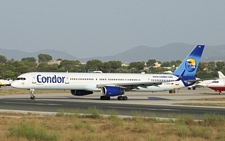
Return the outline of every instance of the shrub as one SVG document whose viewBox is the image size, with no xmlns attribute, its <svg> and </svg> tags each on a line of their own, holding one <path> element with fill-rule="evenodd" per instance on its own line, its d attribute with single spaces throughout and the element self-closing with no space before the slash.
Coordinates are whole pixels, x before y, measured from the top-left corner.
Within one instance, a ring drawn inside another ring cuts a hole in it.
<svg viewBox="0 0 225 141">
<path fill-rule="evenodd" d="M 29 140 L 34 140 L 32 139 L 43 141 L 54 141 L 59 140 L 59 135 L 43 126 L 31 123 L 25 122 L 19 124 L 14 127 L 12 127 L 8 129 L 9 133 L 8 137 L 17 137 L 17 138 L 21 137 L 25 138 Z"/>
</svg>

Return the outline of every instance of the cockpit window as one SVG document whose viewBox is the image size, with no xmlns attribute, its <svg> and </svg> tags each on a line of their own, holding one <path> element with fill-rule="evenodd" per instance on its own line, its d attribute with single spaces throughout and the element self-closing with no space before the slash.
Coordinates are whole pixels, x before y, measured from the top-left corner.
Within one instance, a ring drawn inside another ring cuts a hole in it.
<svg viewBox="0 0 225 141">
<path fill-rule="evenodd" d="M 25 80 L 27 79 L 23 77 L 19 77 L 15 80 Z"/>
</svg>

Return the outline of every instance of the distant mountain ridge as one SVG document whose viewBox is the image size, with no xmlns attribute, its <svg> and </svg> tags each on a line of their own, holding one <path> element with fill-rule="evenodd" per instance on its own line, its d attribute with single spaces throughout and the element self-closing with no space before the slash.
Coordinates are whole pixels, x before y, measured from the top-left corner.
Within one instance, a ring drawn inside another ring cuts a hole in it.
<svg viewBox="0 0 225 141">
<path fill-rule="evenodd" d="M 115 55 L 109 56 L 100 57 L 80 58 L 79 60 L 84 62 L 88 60 L 94 59 L 98 59 L 103 61 L 116 60 L 121 60 L 119 61 L 130 63 L 128 62 L 143 61 L 147 61 L 150 59 L 154 59 L 158 61 L 164 61 L 183 60 L 192 50 L 196 45 L 192 45 L 183 43 L 173 43 L 160 47 L 155 47 L 139 46 L 120 53 Z M 225 45 L 213 46 L 207 46 L 206 44 L 201 60 L 204 61 L 208 61 L 225 60 Z"/>
<path fill-rule="evenodd" d="M 45 49 L 47 50 L 42 50 L 35 52 L 30 53 L 18 50 L 6 49 L 1 49 L 0 47 L 0 55 L 1 55 L 5 56 L 8 60 L 12 59 L 17 60 L 21 60 L 22 58 L 29 57 L 35 57 L 37 59 L 39 54 L 43 53 L 44 54 L 48 54 L 52 56 L 53 58 L 53 60 L 59 59 L 59 58 L 63 59 L 72 60 L 77 60 L 77 58 L 67 53 L 61 52 L 62 51 L 51 50 Z"/>
<path fill-rule="evenodd" d="M 139 61 L 147 61 L 150 59 L 154 59 L 158 61 L 162 61 L 183 60 L 191 51 L 196 45 L 192 45 L 183 43 L 172 43 L 167 45 L 159 47 L 138 46 L 123 52 L 114 55 L 106 56 L 102 56 L 86 58 L 78 58 L 70 54 L 61 51 L 51 50 L 43 50 L 35 52 L 30 53 L 17 50 L 7 49 L 1 49 L 0 47 L 0 55 L 6 56 L 8 60 L 12 59 L 19 60 L 26 57 L 34 57 L 37 59 L 38 54 L 42 53 L 51 55 L 52 56 L 54 60 L 61 58 L 61 59 L 74 60 L 78 60 L 82 62 L 85 62 L 92 59 L 98 59 L 104 62 L 106 61 L 113 60 L 118 60 L 124 62 L 122 63 L 127 63 Z M 203 61 L 208 61 L 225 60 L 225 45 L 211 46 L 207 46 L 207 44 L 203 53 L 202 60 Z"/>
</svg>

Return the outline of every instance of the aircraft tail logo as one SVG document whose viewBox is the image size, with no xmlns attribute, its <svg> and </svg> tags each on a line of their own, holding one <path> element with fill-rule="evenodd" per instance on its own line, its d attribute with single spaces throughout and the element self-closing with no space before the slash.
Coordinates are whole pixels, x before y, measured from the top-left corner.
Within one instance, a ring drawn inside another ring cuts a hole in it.
<svg viewBox="0 0 225 141">
<path fill-rule="evenodd" d="M 192 72 L 196 69 L 196 60 L 193 58 L 189 58 L 186 62 L 185 66 L 187 70 L 187 71 Z"/>
</svg>

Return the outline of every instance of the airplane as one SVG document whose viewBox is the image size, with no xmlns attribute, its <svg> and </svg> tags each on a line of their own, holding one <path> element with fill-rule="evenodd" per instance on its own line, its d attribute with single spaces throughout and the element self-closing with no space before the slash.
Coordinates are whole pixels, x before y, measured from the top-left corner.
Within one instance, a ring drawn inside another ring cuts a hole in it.
<svg viewBox="0 0 225 141">
<path fill-rule="evenodd" d="M 188 89 L 191 90 L 191 88 L 194 90 L 199 87 L 209 87 L 207 86 L 215 80 L 216 79 L 206 79 L 204 80 L 203 78 L 203 80 L 199 78 L 195 78 L 198 80 L 200 81 L 198 81 L 194 84 L 192 86 L 188 86 Z M 218 74 L 219 78 L 225 78 L 225 77 L 221 71 L 218 71 Z"/>
<path fill-rule="evenodd" d="M 220 96 L 221 95 L 223 90 L 224 92 L 225 90 L 225 77 L 221 71 L 218 71 L 219 79 L 214 80 L 206 86 L 208 86 L 208 88 L 210 88 L 216 91 L 217 93 L 218 91 Z"/>
<path fill-rule="evenodd" d="M 36 98 L 33 93 L 35 89 L 64 89 L 70 90 L 71 94 L 77 96 L 82 96 L 92 94 L 96 91 L 99 91 L 103 94 L 100 97 L 101 100 L 110 100 L 110 97 L 114 96 L 118 96 L 117 99 L 120 100 L 126 100 L 129 98 L 124 95 L 126 91 L 130 91 L 139 87 L 156 86 L 160 85 L 160 84 L 173 81 L 177 81 L 181 80 L 185 86 L 189 86 L 194 84 L 196 80 L 195 76 L 205 45 L 197 45 L 185 59 L 173 74 L 145 74 L 123 73 L 83 73 L 61 72 L 30 72 L 19 75 L 16 80 L 13 81 L 11 85 L 12 87 L 22 89 L 26 89 L 30 90 L 30 99 L 34 99 Z"/>
</svg>

